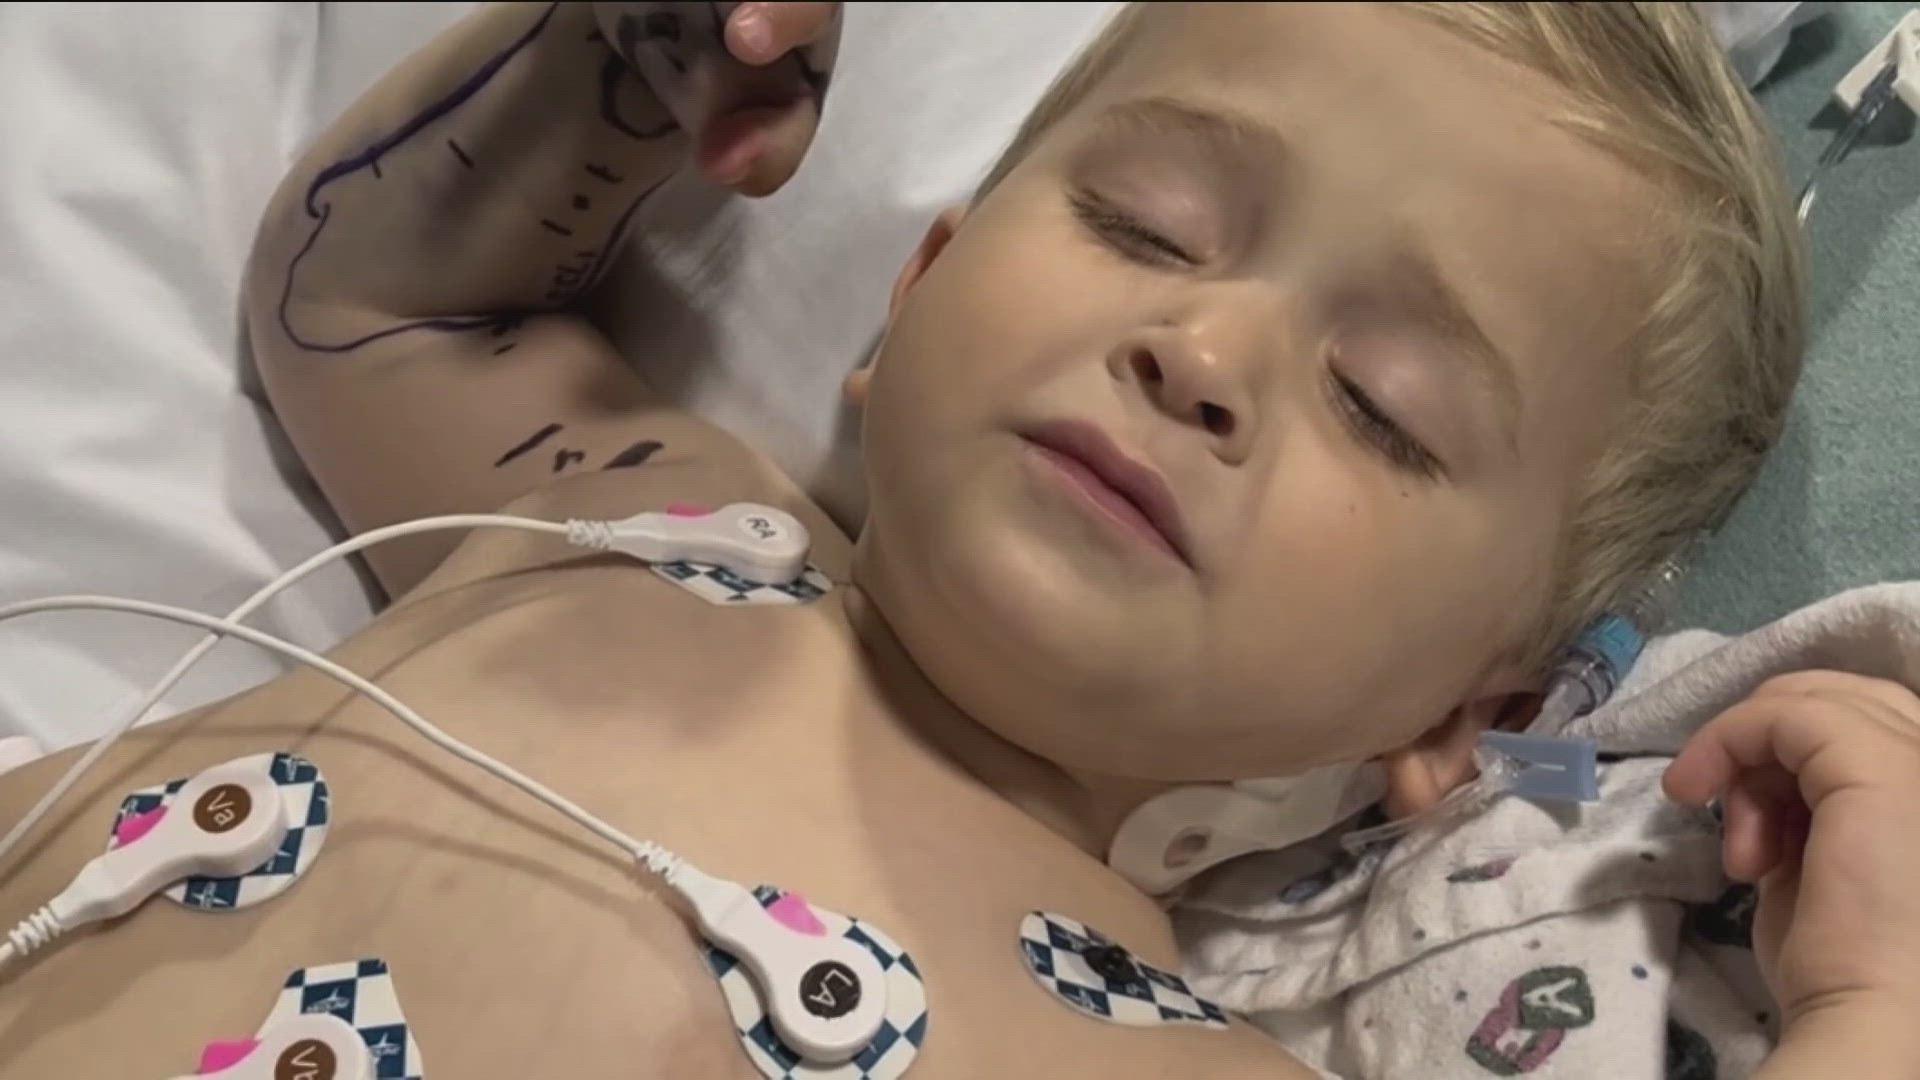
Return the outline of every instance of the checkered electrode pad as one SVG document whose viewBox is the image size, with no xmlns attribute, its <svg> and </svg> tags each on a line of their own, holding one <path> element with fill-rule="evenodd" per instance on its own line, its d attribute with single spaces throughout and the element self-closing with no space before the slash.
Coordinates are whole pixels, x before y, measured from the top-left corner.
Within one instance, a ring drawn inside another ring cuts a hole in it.
<svg viewBox="0 0 1920 1080">
<path fill-rule="evenodd" d="M 1035 911 L 1022 920 L 1019 943 L 1029 970 L 1051 995 L 1082 1012 L 1108 1022 L 1132 1026 L 1155 1026 L 1165 1024 L 1192 1024 L 1212 1028 L 1228 1027 L 1226 1015 L 1219 1007 L 1194 995 L 1182 978 L 1140 962 L 1103 935 L 1068 917 Z"/>
<path fill-rule="evenodd" d="M 330 1013 L 357 1029 L 374 1059 L 374 1080 L 423 1080 L 421 1051 L 401 1010 L 390 971 L 383 959 L 369 959 L 303 968 L 290 973 L 262 1030 L 299 1014 Z"/>
<path fill-rule="evenodd" d="M 849 1061 L 836 1065 L 821 1065 L 805 1061 L 785 1045 L 773 1029 L 750 975 L 731 954 L 709 944 L 707 948 L 708 965 L 719 981 L 742 1044 L 755 1066 L 771 1080 L 893 1080 L 906 1072 L 925 1040 L 929 1018 L 924 986 L 911 956 L 872 926 L 825 909 L 811 909 L 830 934 L 840 935 L 866 948 L 876 959 L 887 977 L 888 1006 L 878 1033 L 865 1049 Z M 785 894 L 772 886 L 759 886 L 753 893 L 763 906 L 771 906 Z"/>
<path fill-rule="evenodd" d="M 314 764 L 298 756 L 275 752 L 242 759 L 241 763 L 266 769 L 278 788 L 288 830 L 276 852 L 248 874 L 227 878 L 190 877 L 170 886 L 161 894 L 182 906 L 208 911 L 242 909 L 280 895 L 307 871 L 323 846 L 330 819 L 329 788 Z M 129 794 L 122 802 L 109 837 L 109 849 L 116 845 L 115 837 L 124 819 L 170 804 L 187 780 L 183 778 Z"/>
<path fill-rule="evenodd" d="M 785 583 L 770 584 L 749 580 L 719 566 L 688 562 L 674 562 L 651 565 L 653 573 L 717 605 L 766 604 L 797 604 L 813 602 L 832 589 L 833 583 L 824 572 L 809 563 L 800 578 Z"/>
</svg>

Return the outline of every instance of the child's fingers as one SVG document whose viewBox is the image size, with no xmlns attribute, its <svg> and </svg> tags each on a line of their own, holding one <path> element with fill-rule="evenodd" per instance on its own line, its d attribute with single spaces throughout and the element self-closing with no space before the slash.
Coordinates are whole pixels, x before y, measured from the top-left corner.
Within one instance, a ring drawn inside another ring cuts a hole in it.
<svg viewBox="0 0 1920 1080">
<path fill-rule="evenodd" d="M 703 134 L 696 154 L 702 171 L 712 181 L 750 196 L 766 195 L 779 188 L 796 172 L 807 151 L 820 117 L 817 104 L 810 98 L 802 98 L 783 106 L 750 107 L 717 118 Z"/>
<path fill-rule="evenodd" d="M 724 31 L 724 36 L 729 49 L 738 60 L 757 66 L 770 64 L 788 52 L 817 41 L 832 21 L 835 5 L 831 3 L 807 2 L 751 2 L 740 4 L 730 15 Z"/>
<path fill-rule="evenodd" d="M 767 132 L 785 110 L 779 106 L 758 106 L 738 110 L 716 118 L 700 134 L 696 157 L 702 172 L 710 179 L 725 186 L 738 185 L 747 178 L 755 163 L 768 149 Z"/>
<path fill-rule="evenodd" d="M 1781 862 L 1787 853 L 1788 833 L 1797 814 L 1805 814 L 1794 777 L 1776 764 L 1739 773 L 1723 798 L 1723 861 L 1727 875 L 1736 881 L 1757 882 Z"/>
<path fill-rule="evenodd" d="M 1699 805 L 1726 789 L 1742 770 L 1776 763 L 1796 776 L 1800 795 L 1813 810 L 1834 791 L 1864 785 L 1894 789 L 1910 789 L 1920 777 L 1920 728 L 1887 715 L 1888 711 L 1878 699 L 1858 703 L 1800 693 L 1761 692 L 1721 714 L 1695 733 L 1670 766 L 1664 780 L 1666 792 L 1679 802 Z"/>
<path fill-rule="evenodd" d="M 833 25 L 838 4 L 807 2 L 783 3 L 750 2 L 738 5 L 729 16 L 724 31 L 727 47 L 736 60 L 759 69 L 736 81 L 700 133 L 696 156 L 700 170 L 712 181 L 750 196 L 767 195 L 781 186 L 796 172 L 810 145 L 821 115 L 816 92 L 791 70 L 767 66 L 796 50 L 819 41 Z"/>
</svg>

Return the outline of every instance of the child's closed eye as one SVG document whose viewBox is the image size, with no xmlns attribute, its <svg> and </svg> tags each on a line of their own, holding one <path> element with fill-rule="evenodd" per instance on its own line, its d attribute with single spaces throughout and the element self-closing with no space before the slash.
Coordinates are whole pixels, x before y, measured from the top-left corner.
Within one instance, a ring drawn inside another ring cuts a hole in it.
<svg viewBox="0 0 1920 1080">
<path fill-rule="evenodd" d="M 1356 382 L 1334 369 L 1328 368 L 1329 393 L 1335 408 L 1351 431 L 1364 443 L 1381 454 L 1395 467 L 1423 479 L 1442 478 L 1447 474 L 1443 463 Z"/>
<path fill-rule="evenodd" d="M 1093 235 L 1124 257 L 1144 265 L 1167 267 L 1196 267 L 1203 261 L 1181 244 L 1138 216 L 1086 189 L 1077 189 L 1069 193 L 1069 202 L 1076 217 Z"/>
</svg>

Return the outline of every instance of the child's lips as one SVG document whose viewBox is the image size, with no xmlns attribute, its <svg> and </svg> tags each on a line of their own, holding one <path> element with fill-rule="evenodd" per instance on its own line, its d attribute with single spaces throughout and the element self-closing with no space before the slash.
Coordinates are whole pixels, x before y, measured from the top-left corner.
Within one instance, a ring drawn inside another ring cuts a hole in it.
<svg viewBox="0 0 1920 1080">
<path fill-rule="evenodd" d="M 1023 437 L 1034 454 L 1054 473 L 1102 512 L 1103 516 L 1181 563 L 1191 567 L 1176 503 L 1157 472 L 1126 457 L 1097 427 L 1081 422 L 1063 422 L 1041 426 Z"/>
<path fill-rule="evenodd" d="M 1153 524 L 1128 500 L 1076 459 L 1036 444 L 1033 448 L 1035 452 L 1108 517 L 1112 518 L 1125 529 L 1177 559 L 1180 555 Z"/>
</svg>

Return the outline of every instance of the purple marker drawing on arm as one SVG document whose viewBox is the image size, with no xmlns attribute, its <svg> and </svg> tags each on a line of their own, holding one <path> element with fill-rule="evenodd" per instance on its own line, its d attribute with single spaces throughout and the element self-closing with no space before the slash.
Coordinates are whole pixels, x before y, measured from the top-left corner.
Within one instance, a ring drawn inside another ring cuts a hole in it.
<svg viewBox="0 0 1920 1080">
<path fill-rule="evenodd" d="M 551 4 L 525 33 L 483 64 L 460 85 L 365 150 L 323 168 L 308 187 L 304 201 L 306 212 L 315 222 L 312 232 L 288 263 L 276 313 L 282 331 L 295 345 L 312 352 L 345 353 L 386 338 L 414 330 L 457 331 L 491 327 L 497 333 L 525 318 L 523 310 L 482 311 L 472 315 L 435 317 L 408 321 L 344 342 L 330 343 L 307 339 L 294 330 L 288 311 L 296 273 L 332 218 L 333 203 L 319 201 L 323 189 L 334 181 L 365 168 L 377 171 L 379 158 L 468 101 L 545 29 L 559 5 Z M 606 269 L 637 208 L 670 177 L 664 177 L 637 196 L 615 222 L 606 243 L 599 248 L 585 272 L 574 277 L 575 287 L 558 295 L 551 290 L 546 298 L 557 305 L 591 286 Z M 641 133 L 619 118 L 615 107 L 617 79 L 628 71 L 619 57 L 611 56 L 615 70 L 603 76 L 601 109 L 603 119 L 618 129 L 639 138 L 659 137 L 675 129 L 671 123 L 656 132 Z M 449 138 L 448 147 L 467 169 L 475 167 L 471 155 Z M 623 180 L 602 167 L 589 164 L 588 171 L 609 183 Z"/>
<path fill-rule="evenodd" d="M 559 4 L 550 5 L 530 29 L 445 97 L 431 104 L 396 131 L 355 156 L 338 161 L 321 171 L 309 186 L 304 201 L 307 214 L 317 221 L 307 241 L 290 260 L 277 313 L 283 333 L 295 344 L 310 351 L 347 352 L 384 338 L 415 329 L 463 330 L 495 323 L 501 318 L 496 314 L 419 320 L 395 326 L 342 344 L 327 344 L 305 340 L 293 328 L 287 314 L 296 270 L 318 239 L 331 217 L 332 203 L 315 205 L 322 188 L 335 180 L 366 167 L 422 129 L 467 101 L 544 29 Z"/>
</svg>

